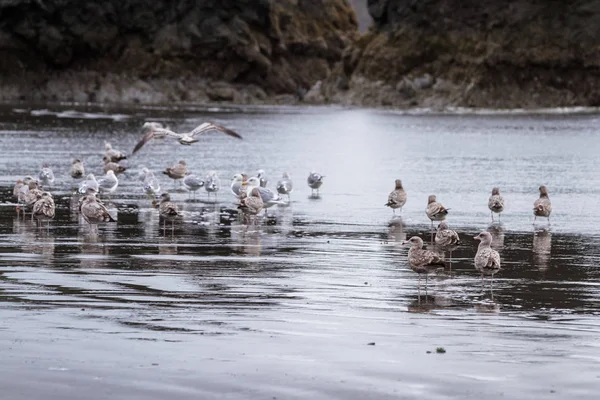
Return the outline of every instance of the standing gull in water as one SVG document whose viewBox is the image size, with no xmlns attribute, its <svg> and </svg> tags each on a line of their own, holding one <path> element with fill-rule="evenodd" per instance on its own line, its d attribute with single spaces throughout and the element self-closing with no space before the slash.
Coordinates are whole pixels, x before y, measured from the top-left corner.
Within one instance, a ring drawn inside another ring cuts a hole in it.
<svg viewBox="0 0 600 400">
<path fill-rule="evenodd" d="M 435 244 L 442 248 L 450 248 L 459 244 L 460 240 L 458 235 L 456 231 L 450 229 L 446 221 L 442 221 L 438 226 L 435 238 Z"/>
<path fill-rule="evenodd" d="M 393 213 L 395 216 L 395 211 L 398 207 L 402 212 L 402 208 L 405 204 L 407 200 L 407 195 L 403 187 L 402 183 L 400 179 L 395 179 L 395 189 L 390 193 L 388 197 L 388 202 L 384 205 L 389 207 L 393 209 Z"/>
<path fill-rule="evenodd" d="M 166 168 L 163 172 L 163 174 L 167 175 L 169 178 L 174 179 L 174 183 L 175 181 L 183 179 L 188 171 L 187 168 L 186 163 L 184 160 L 180 160 L 178 163 L 170 167 Z"/>
<path fill-rule="evenodd" d="M 260 182 L 257 177 L 253 177 L 247 180 L 247 194 L 249 195 L 256 188 L 263 202 L 263 207 L 265 210 L 265 214 L 267 214 L 267 209 L 277 204 L 285 204 L 284 200 L 276 193 L 270 189 L 262 187 L 260 187 Z"/>
<path fill-rule="evenodd" d="M 96 199 L 96 192 L 92 188 L 88 188 L 85 195 L 80 202 L 80 210 L 84 219 L 90 226 L 90 228 L 95 227 L 95 231 L 98 232 L 98 223 L 109 222 L 116 222 L 109 213 L 106 207 Z"/>
<path fill-rule="evenodd" d="M 91 173 L 87 175 L 86 180 L 80 183 L 78 190 L 79 194 L 87 194 L 90 188 L 96 193 L 100 192 L 99 191 L 99 187 L 98 182 L 93 173 L 92 175 Z"/>
<path fill-rule="evenodd" d="M 246 215 L 252 218 L 252 220 L 255 224 L 257 215 L 263 208 L 264 204 L 259 191 L 259 187 L 254 187 L 251 191 L 248 196 L 242 199 L 238 208 Z"/>
<path fill-rule="evenodd" d="M 34 203 L 33 207 L 32 216 L 32 221 L 35 217 L 38 221 L 43 220 L 49 220 L 54 218 L 55 214 L 55 204 L 51 194 L 46 191 L 42 193 L 41 198 Z"/>
<path fill-rule="evenodd" d="M 408 241 L 403 243 L 403 245 L 410 243 L 411 247 L 408 253 L 408 259 L 411 269 L 418 274 L 419 278 L 418 287 L 418 294 L 420 298 L 420 286 L 421 274 L 426 274 L 426 292 L 427 294 L 428 274 L 445 266 L 443 256 L 433 251 L 423 249 L 423 240 L 417 236 L 413 236 Z"/>
<path fill-rule="evenodd" d="M 489 232 L 482 232 L 473 238 L 480 241 L 476 255 L 474 259 L 475 268 L 481 273 L 482 287 L 483 290 L 484 279 L 484 275 L 491 275 L 493 284 L 493 275 L 501 269 L 500 254 L 491 248 L 492 236 Z"/>
<path fill-rule="evenodd" d="M 145 175 L 145 178 L 143 182 L 143 189 L 145 194 L 147 195 L 149 199 L 153 201 L 154 207 L 156 204 L 157 197 L 161 190 L 159 181 L 155 176 L 153 172 L 146 168 L 142 168 Z"/>
<path fill-rule="evenodd" d="M 28 189 L 24 195 L 24 211 L 31 211 L 34 205 L 42 196 L 42 192 L 39 187 L 37 181 L 31 180 L 28 185 Z"/>
<path fill-rule="evenodd" d="M 427 216 L 431 221 L 431 227 L 433 230 L 433 221 L 441 221 L 445 219 L 450 209 L 445 208 L 442 204 L 437 202 L 435 194 L 428 197 L 428 203 L 426 211 Z"/>
<path fill-rule="evenodd" d="M 117 189 L 119 182 L 115 174 L 112 170 L 109 170 L 104 177 L 98 180 L 98 185 L 101 192 L 111 194 Z"/>
<path fill-rule="evenodd" d="M 307 179 L 307 183 L 311 189 L 311 195 L 314 195 L 314 191 L 316 188 L 317 192 L 317 196 L 319 196 L 319 189 L 323 183 L 323 179 L 325 176 L 320 174 L 313 171 L 309 175 Z"/>
<path fill-rule="evenodd" d="M 276 189 L 279 194 L 284 194 L 288 196 L 288 201 L 290 201 L 290 194 L 293 190 L 293 183 L 288 172 L 284 172 L 281 179 L 277 182 L 277 184 Z"/>
<path fill-rule="evenodd" d="M 494 222 L 494 213 L 499 213 L 498 217 L 500 218 L 500 214 L 503 212 L 504 206 L 504 198 L 500 195 L 499 188 L 494 187 L 488 201 L 488 208 L 490 209 L 491 213 L 492 222 Z"/>
<path fill-rule="evenodd" d="M 126 160 L 124 160 L 117 162 L 112 161 L 106 156 L 104 156 L 103 159 L 104 164 L 103 167 L 105 173 L 109 171 L 112 171 L 117 174 L 124 172 L 127 169 L 126 164 Z"/>
<path fill-rule="evenodd" d="M 176 204 L 172 202 L 168 193 L 162 193 L 159 208 L 159 214 L 163 219 L 163 227 L 166 232 L 166 221 L 169 220 L 171 221 L 172 231 L 174 230 L 174 220 L 179 214 L 178 208 Z"/>
<path fill-rule="evenodd" d="M 18 200 L 19 196 L 19 193 L 21 189 L 25 184 L 23 180 L 19 179 L 16 183 L 13 188 L 13 199 Z"/>
<path fill-rule="evenodd" d="M 154 138 L 172 138 L 178 140 L 181 145 L 190 145 L 199 141 L 199 136 L 205 133 L 213 131 L 220 132 L 239 139 L 243 138 L 236 132 L 217 124 L 209 123 L 204 123 L 198 126 L 188 133 L 177 133 L 165 128 L 159 127 L 157 123 L 148 122 L 143 125 L 142 130 L 144 134 L 141 140 L 136 145 L 132 153 L 133 155 L 138 151 L 149 141 Z"/>
<path fill-rule="evenodd" d="M 248 178 L 247 175 L 243 174 L 235 174 L 232 179 L 230 190 L 234 197 L 239 198 L 242 194 L 242 186 L 243 188 L 245 182 Z"/>
<path fill-rule="evenodd" d="M 534 215 L 534 224 L 538 216 L 543 217 L 547 217 L 549 225 L 550 221 L 550 215 L 552 211 L 552 206 L 548 195 L 548 191 L 545 185 L 539 187 L 540 196 L 534 203 L 533 211 Z"/>
<path fill-rule="evenodd" d="M 85 171 L 83 163 L 80 159 L 76 158 L 72 160 L 72 165 L 70 170 L 70 174 L 72 178 L 77 179 L 83 178 L 84 174 L 85 176 Z"/>
<path fill-rule="evenodd" d="M 196 191 L 203 187 L 206 183 L 196 175 L 191 173 L 187 173 L 183 179 L 183 183 L 184 187 L 188 190 L 188 194 L 191 195 L 193 192 L 193 196 L 195 197 Z"/>
<path fill-rule="evenodd" d="M 127 157 L 125 154 L 120 151 L 113 149 L 111 144 L 107 141 L 105 144 L 105 156 L 108 160 L 108 161 L 117 163 L 122 160 L 126 159 Z"/>
<path fill-rule="evenodd" d="M 204 181 L 204 186 L 206 191 L 207 191 L 209 198 L 211 193 L 215 193 L 215 200 L 216 202 L 217 194 L 218 190 L 219 192 L 220 186 L 220 180 L 216 172 L 217 171 L 210 171 L 206 177 Z"/>
<path fill-rule="evenodd" d="M 267 178 L 264 170 L 263 169 L 259 169 L 257 172 L 257 178 L 259 179 L 260 183 L 260 187 L 266 188 L 268 182 L 268 178 Z"/>
<path fill-rule="evenodd" d="M 39 181 L 42 186 L 46 185 L 50 185 L 54 182 L 55 178 L 53 172 L 49 167 L 47 163 L 44 163 L 41 170 L 39 174 Z"/>
</svg>

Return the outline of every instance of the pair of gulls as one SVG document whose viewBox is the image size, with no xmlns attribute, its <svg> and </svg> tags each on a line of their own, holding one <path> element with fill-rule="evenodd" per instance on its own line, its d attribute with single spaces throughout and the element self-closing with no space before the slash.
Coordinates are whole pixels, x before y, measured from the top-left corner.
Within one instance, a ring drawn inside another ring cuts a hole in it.
<svg viewBox="0 0 600 400">
<path fill-rule="evenodd" d="M 548 223 L 552 211 L 552 207 L 546 186 L 539 186 L 540 197 L 534 203 L 533 211 L 534 217 L 534 224 L 538 216 L 548 218 Z M 437 199 L 435 195 L 428 196 L 428 202 L 426 210 L 427 216 L 430 220 L 433 228 L 433 221 L 444 221 L 450 209 L 443 206 Z M 395 209 L 402 209 L 407 200 L 407 195 L 400 179 L 395 179 L 395 189 L 388 195 L 388 201 L 385 206 L 391 207 L 395 216 Z M 491 213 L 492 222 L 494 222 L 494 212 L 500 216 L 504 209 L 504 200 L 498 188 L 494 187 L 488 201 L 488 207 Z"/>
<path fill-rule="evenodd" d="M 43 191 L 41 186 L 37 180 L 30 176 L 26 176 L 23 180 L 18 180 L 13 189 L 13 196 L 19 205 L 17 209 L 17 212 L 23 211 L 23 217 L 27 212 L 31 213 L 32 221 L 34 218 L 39 221 L 53 219 L 55 215 L 55 204 L 51 193 L 47 191 Z"/>
<path fill-rule="evenodd" d="M 293 190 L 293 183 L 289 174 L 285 172 L 277 183 L 276 187 L 276 191 L 267 188 L 268 180 L 265 174 L 264 170 L 258 170 L 256 176 L 248 178 L 247 174 L 235 174 L 232 179 L 230 190 L 233 195 L 240 200 L 238 208 L 247 216 L 251 217 L 255 220 L 257 215 L 264 209 L 267 214 L 267 209 L 277 204 L 288 204 L 290 199 L 290 194 Z M 287 203 L 280 195 L 286 195 L 288 198 Z"/>
</svg>

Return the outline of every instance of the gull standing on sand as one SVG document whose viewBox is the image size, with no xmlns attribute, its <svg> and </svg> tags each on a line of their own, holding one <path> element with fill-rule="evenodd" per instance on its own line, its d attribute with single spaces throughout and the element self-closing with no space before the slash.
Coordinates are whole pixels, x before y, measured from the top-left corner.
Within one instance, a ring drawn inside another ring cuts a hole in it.
<svg viewBox="0 0 600 400">
<path fill-rule="evenodd" d="M 34 203 L 32 213 L 32 221 L 35 217 L 38 221 L 43 220 L 49 220 L 55 218 L 55 205 L 54 201 L 50 192 L 45 191 L 42 194 L 40 199 Z"/>
<path fill-rule="evenodd" d="M 551 202 L 548 195 L 548 191 L 545 185 L 539 187 L 540 196 L 534 203 L 533 211 L 534 215 L 534 224 L 538 216 L 543 217 L 547 217 L 549 225 L 550 221 L 550 215 L 552 211 L 552 207 Z"/>
<path fill-rule="evenodd" d="M 166 168 L 163 172 L 163 174 L 167 175 L 169 178 L 174 179 L 174 183 L 175 181 L 183 179 L 188 171 L 187 168 L 186 163 L 184 160 L 180 160 L 178 163 L 170 167 Z"/>
<path fill-rule="evenodd" d="M 203 187 L 206 183 L 196 175 L 191 173 L 187 173 L 183 179 L 183 183 L 184 187 L 188 190 L 188 194 L 191 195 L 193 192 L 193 196 L 195 197 L 196 191 Z"/>
<path fill-rule="evenodd" d="M 142 126 L 143 137 L 136 145 L 132 153 L 133 155 L 138 151 L 149 141 L 155 138 L 172 138 L 178 140 L 181 145 L 190 145 L 199 141 L 199 136 L 205 133 L 213 131 L 220 132 L 239 139 L 243 139 L 237 132 L 216 124 L 206 122 L 198 126 L 188 133 L 177 133 L 165 128 L 159 127 L 157 123 L 147 122 Z"/>
<path fill-rule="evenodd" d="M 418 294 L 420 298 L 420 286 L 421 274 L 426 274 L 426 292 L 427 294 L 428 274 L 438 269 L 445 268 L 444 257 L 436 252 L 423 249 L 423 240 L 415 235 L 401 245 L 412 244 L 408 252 L 408 261 L 412 270 L 417 273 L 419 277 L 418 286 Z"/>
<path fill-rule="evenodd" d="M 123 152 L 113 149 L 111 144 L 109 142 L 105 142 L 105 157 L 109 160 L 105 162 L 113 162 L 117 163 L 122 160 L 126 159 L 127 157 Z"/>
<path fill-rule="evenodd" d="M 104 177 L 98 180 L 98 185 L 101 192 L 111 194 L 117 189 L 119 182 L 115 174 L 112 170 L 109 170 Z"/>
<path fill-rule="evenodd" d="M 83 178 L 84 174 L 85 176 L 85 171 L 83 163 L 80 159 L 76 158 L 75 157 L 72 161 L 72 165 L 70 170 L 70 174 L 72 178 L 77 179 Z"/>
<path fill-rule="evenodd" d="M 95 193 L 99 193 L 99 187 L 98 182 L 95 177 L 95 175 L 90 173 L 83 182 L 80 183 L 78 190 L 79 193 L 84 195 L 88 193 L 88 189 L 92 189 Z"/>
<path fill-rule="evenodd" d="M 323 183 L 323 179 L 325 176 L 320 174 L 313 171 L 309 174 L 309 175 L 307 179 L 307 183 L 311 189 L 311 195 L 314 195 L 314 191 L 316 188 L 317 192 L 317 196 L 319 196 L 319 189 Z"/>
<path fill-rule="evenodd" d="M 481 274 L 482 289 L 484 282 L 484 275 L 492 275 L 492 284 L 494 274 L 498 272 L 501 268 L 500 254 L 491 248 L 492 236 L 489 232 L 485 231 L 474 237 L 475 240 L 479 240 L 480 242 L 474 261 L 475 267 Z"/>
<path fill-rule="evenodd" d="M 284 172 L 281 179 L 277 182 L 276 189 L 279 194 L 284 194 L 288 196 L 288 201 L 290 201 L 290 194 L 293 190 L 293 183 L 288 172 Z"/>
<path fill-rule="evenodd" d="M 248 196 L 242 199 L 238 208 L 247 216 L 251 217 L 255 224 L 258 213 L 264 208 L 264 203 L 261 197 L 258 187 L 254 187 L 248 195 Z"/>
<path fill-rule="evenodd" d="M 450 209 L 445 208 L 442 204 L 437 202 L 435 194 L 428 197 L 428 203 L 426 213 L 428 217 L 431 221 L 431 227 L 433 230 L 433 221 L 441 221 L 445 219 Z"/>
<path fill-rule="evenodd" d="M 55 182 L 54 181 L 55 179 L 53 171 L 50 169 L 47 163 L 44 163 L 38 177 L 39 181 L 42 186 L 46 185 L 50 185 Z"/>
<path fill-rule="evenodd" d="M 384 205 L 389 207 L 393 209 L 393 213 L 395 216 L 395 211 L 398 207 L 402 212 L 402 208 L 405 204 L 407 200 L 407 195 L 403 187 L 402 183 L 400 179 L 395 179 L 395 189 L 390 193 L 388 197 L 388 202 Z"/>
<path fill-rule="evenodd" d="M 84 219 L 91 227 L 94 226 L 97 233 L 99 223 L 108 222 L 116 222 L 102 203 L 97 200 L 96 193 L 93 188 L 88 188 L 84 197 L 80 201 L 80 211 Z"/>
<path fill-rule="evenodd" d="M 498 217 L 500 218 L 500 214 L 504 211 L 504 198 L 500 195 L 499 188 L 494 187 L 488 201 L 488 208 L 490 209 L 491 213 L 492 222 L 494 222 L 494 213 L 499 213 Z"/>
<path fill-rule="evenodd" d="M 209 198 L 211 193 L 215 193 L 215 202 L 217 197 L 217 193 L 220 189 L 220 180 L 215 170 L 211 171 L 210 170 L 204 181 L 204 187 L 208 194 Z"/>
<path fill-rule="evenodd" d="M 174 229 L 174 219 L 179 216 L 179 213 L 177 205 L 171 201 L 169 193 L 162 193 L 159 208 L 159 215 L 163 218 L 164 230 L 166 230 L 166 221 L 170 220 L 172 224 L 172 232 Z"/>
</svg>

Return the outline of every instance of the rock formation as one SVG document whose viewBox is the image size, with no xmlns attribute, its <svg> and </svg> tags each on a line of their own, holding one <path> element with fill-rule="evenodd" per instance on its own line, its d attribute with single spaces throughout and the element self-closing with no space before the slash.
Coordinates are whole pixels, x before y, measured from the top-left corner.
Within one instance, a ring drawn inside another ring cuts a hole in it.
<svg viewBox="0 0 600 400">
<path fill-rule="evenodd" d="M 341 58 L 344 48 L 357 36 L 357 21 L 353 10 L 345 0 L 22 0 L 0 0 L 0 100 L 37 100 L 164 103 L 176 101 L 231 101 L 239 103 L 250 103 L 263 100 L 268 96 L 275 102 L 280 95 L 285 102 L 329 76 L 332 68 Z"/>
<path fill-rule="evenodd" d="M 371 30 L 345 51 L 342 63 L 321 88 L 325 101 L 376 106 L 420 106 L 438 108 L 450 106 L 509 108 L 580 106 L 600 106 L 600 1 L 589 0 L 368 0 L 369 11 L 375 22 Z"/>
</svg>

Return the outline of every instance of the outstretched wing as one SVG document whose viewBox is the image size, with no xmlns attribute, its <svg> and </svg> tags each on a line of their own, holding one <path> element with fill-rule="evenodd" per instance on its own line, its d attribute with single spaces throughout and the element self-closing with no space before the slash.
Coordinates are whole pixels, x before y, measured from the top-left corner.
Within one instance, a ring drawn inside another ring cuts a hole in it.
<svg viewBox="0 0 600 400">
<path fill-rule="evenodd" d="M 211 131 L 218 131 L 236 138 L 243 139 L 241 135 L 234 131 L 219 125 L 213 123 L 205 122 L 197 127 L 189 133 L 189 136 L 194 137 L 205 133 Z"/>
<path fill-rule="evenodd" d="M 177 133 L 165 128 L 161 128 L 155 125 L 144 125 L 147 127 L 147 131 L 142 138 L 136 145 L 131 154 L 134 154 L 141 149 L 141 147 L 149 141 L 154 138 L 170 137 L 177 139 L 181 138 L 181 135 Z"/>
</svg>

